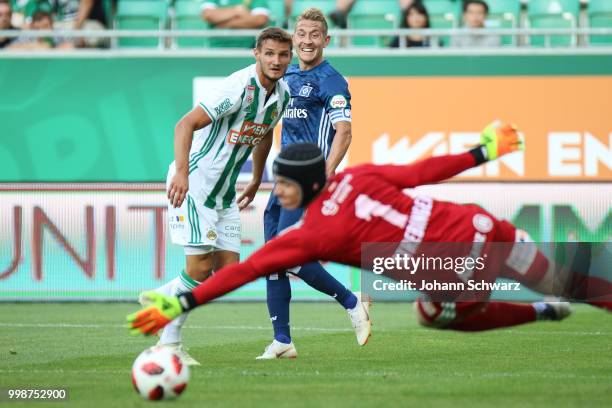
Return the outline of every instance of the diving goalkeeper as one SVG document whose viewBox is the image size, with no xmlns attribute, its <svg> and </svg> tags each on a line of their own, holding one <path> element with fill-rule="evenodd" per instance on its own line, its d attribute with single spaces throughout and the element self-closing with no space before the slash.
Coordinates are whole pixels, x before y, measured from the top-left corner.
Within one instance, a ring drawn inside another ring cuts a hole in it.
<svg viewBox="0 0 612 408">
<path fill-rule="evenodd" d="M 293 228 L 270 241 L 243 262 L 225 267 L 192 291 L 174 298 L 154 293 L 148 294 L 156 303 L 127 317 L 132 333 L 153 334 L 182 313 L 219 297 L 259 277 L 314 261 L 329 261 L 360 267 L 362 260 L 362 243 L 396 243 L 396 250 L 408 243 L 418 246 L 428 243 L 471 243 L 477 235 L 485 254 L 490 243 L 506 243 L 508 249 L 502 262 L 488 263 L 486 268 L 474 274 L 474 278 L 493 280 L 499 277 L 512 279 L 545 295 L 559 295 L 611 310 L 612 285 L 603 279 L 570 273 L 567 283 L 560 286 L 555 282 L 554 265 L 535 245 L 524 245 L 530 241 L 527 234 L 506 221 L 498 219 L 477 205 L 462 205 L 406 194 L 404 189 L 443 181 L 471 168 L 504 155 L 525 149 L 522 138 L 514 126 L 495 123 L 488 126 L 481 135 L 481 145 L 461 154 L 430 158 L 410 165 L 362 165 L 350 168 L 326 181 L 324 157 L 316 145 L 308 144 L 291 145 L 282 151 L 274 162 L 275 192 L 282 206 L 287 209 L 308 208 L 302 220 Z M 562 302 L 528 304 L 488 301 L 489 292 L 483 292 L 478 299 L 466 301 L 455 299 L 434 300 L 426 294 L 414 304 L 420 324 L 431 327 L 467 331 L 477 331 L 517 325 L 539 320 L 561 320 L 570 314 L 569 304 Z M 457 274 L 450 270 L 446 279 L 451 282 Z M 558 287 L 563 287 L 563 293 L 554 293 Z"/>
</svg>

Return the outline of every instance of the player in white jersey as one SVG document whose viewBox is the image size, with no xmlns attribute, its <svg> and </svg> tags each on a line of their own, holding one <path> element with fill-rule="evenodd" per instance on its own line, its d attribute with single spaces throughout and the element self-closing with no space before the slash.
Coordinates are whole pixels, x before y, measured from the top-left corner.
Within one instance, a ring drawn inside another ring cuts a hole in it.
<svg viewBox="0 0 612 408">
<path fill-rule="evenodd" d="M 176 279 L 157 289 L 159 293 L 174 295 L 189 291 L 210 276 L 213 271 L 239 261 L 240 239 L 240 226 L 239 209 L 245 208 L 253 199 L 259 187 L 266 161 L 272 142 L 272 132 L 290 99 L 288 87 L 283 78 L 292 56 L 292 38 L 282 29 L 271 27 L 262 31 L 258 37 L 254 51 L 256 63 L 234 73 L 206 92 L 204 99 L 178 122 L 175 128 L 174 142 L 175 160 L 170 166 L 167 179 L 168 211 L 170 233 L 173 243 L 184 246 L 187 266 Z M 190 365 L 199 365 L 197 361 L 190 357 L 182 347 L 181 328 L 186 318 L 186 313 L 163 330 L 159 343 L 174 346 Z M 253 178 L 237 201 L 235 185 L 241 167 L 253 150 Z M 140 296 L 139 302 L 146 305 L 150 299 Z"/>
</svg>

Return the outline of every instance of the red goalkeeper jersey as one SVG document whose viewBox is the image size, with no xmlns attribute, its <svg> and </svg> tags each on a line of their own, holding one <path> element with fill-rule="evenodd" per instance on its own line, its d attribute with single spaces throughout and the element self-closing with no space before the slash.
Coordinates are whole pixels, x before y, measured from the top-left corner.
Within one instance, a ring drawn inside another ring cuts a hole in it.
<svg viewBox="0 0 612 408">
<path fill-rule="evenodd" d="M 225 267 L 196 288 L 193 293 L 198 304 L 205 303 L 257 278 L 314 261 L 330 261 L 359 267 L 362 262 L 362 243 L 383 242 L 394 243 L 447 242 L 473 242 L 475 233 L 494 233 L 495 218 L 476 205 L 460 205 L 420 196 L 411 196 L 403 191 L 408 188 L 435 183 L 448 179 L 476 165 L 473 155 L 468 153 L 432 158 L 409 165 L 363 165 L 350 168 L 330 179 L 326 188 L 308 207 L 302 221 L 270 241 L 243 262 Z"/>
</svg>

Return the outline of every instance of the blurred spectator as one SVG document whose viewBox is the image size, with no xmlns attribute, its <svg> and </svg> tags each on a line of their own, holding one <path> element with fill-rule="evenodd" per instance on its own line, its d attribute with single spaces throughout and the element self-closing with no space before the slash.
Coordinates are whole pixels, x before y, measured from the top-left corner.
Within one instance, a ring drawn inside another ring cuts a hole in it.
<svg viewBox="0 0 612 408">
<path fill-rule="evenodd" d="M 55 25 L 56 28 L 66 30 L 78 30 L 82 29 L 87 30 L 104 30 L 107 24 L 103 0 L 48 0 L 56 20 Z M 88 47 L 98 47 L 103 45 L 108 41 L 101 38 L 90 38 L 86 39 L 75 39 L 75 45 L 79 47 L 87 46 Z"/>
<path fill-rule="evenodd" d="M 51 4 L 46 0 L 9 0 L 12 2 L 13 14 L 12 21 L 14 26 L 21 28 L 26 29 L 30 22 L 34 13 L 38 11 L 45 11 L 51 13 Z"/>
<path fill-rule="evenodd" d="M 423 0 L 398 0 L 401 11 L 404 12 L 415 2 L 422 3 Z"/>
<path fill-rule="evenodd" d="M 270 12 L 267 0 L 205 0 L 202 6 L 202 18 L 213 27 L 219 29 L 255 29 L 265 27 L 269 22 L 269 18 Z M 218 47 L 249 48 L 253 48 L 255 43 L 254 37 L 228 37 L 226 38 L 212 38 L 210 42 L 211 46 Z"/>
<path fill-rule="evenodd" d="M 11 21 L 12 17 L 12 7 L 8 0 L 0 0 L 0 30 L 16 30 L 16 28 L 12 25 Z M 16 37 L 0 37 L 0 48 L 5 48 L 10 44 L 15 41 Z"/>
<path fill-rule="evenodd" d="M 43 50 L 56 48 L 59 49 L 72 49 L 74 44 L 58 37 L 40 37 L 36 38 L 28 37 L 19 37 L 15 42 L 8 47 L 9 49 L 32 50 Z M 45 11 L 36 11 L 32 17 L 30 28 L 32 30 L 54 30 L 53 18 L 51 14 Z"/>
<path fill-rule="evenodd" d="M 401 28 L 424 29 L 430 28 L 429 16 L 427 10 L 423 4 L 419 1 L 412 4 L 405 9 L 402 14 Z M 430 46 L 430 39 L 421 35 L 411 35 L 406 37 L 406 47 L 426 47 Z M 400 46 L 400 37 L 395 37 L 390 44 L 390 47 L 397 48 Z"/>
<path fill-rule="evenodd" d="M 474 29 L 484 29 L 489 10 L 487 3 L 482 0 L 465 0 L 463 6 L 463 22 L 465 28 Z M 496 47 L 502 45 L 499 36 L 493 36 L 485 34 L 477 34 L 475 35 L 463 35 L 451 37 L 451 46 L 456 47 Z"/>
<path fill-rule="evenodd" d="M 340 28 L 347 28 L 347 18 L 354 4 L 358 0 L 336 0 L 336 9 L 328 15 L 329 17 L 336 26 Z"/>
</svg>

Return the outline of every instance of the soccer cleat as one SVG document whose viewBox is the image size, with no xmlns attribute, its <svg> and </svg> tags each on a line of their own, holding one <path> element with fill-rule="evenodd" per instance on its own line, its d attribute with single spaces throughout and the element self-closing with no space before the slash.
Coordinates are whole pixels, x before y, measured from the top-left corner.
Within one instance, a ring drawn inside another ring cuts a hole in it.
<svg viewBox="0 0 612 408">
<path fill-rule="evenodd" d="M 182 343 L 169 343 L 167 344 L 162 344 L 165 346 L 171 348 L 175 353 L 179 355 L 185 364 L 189 366 L 200 366 L 201 364 L 190 355 L 183 346 Z M 157 345 L 162 345 L 158 341 Z"/>
<path fill-rule="evenodd" d="M 560 321 L 568 317 L 572 312 L 569 302 L 538 302 L 533 304 L 536 310 L 538 315 L 538 319 L 541 320 Z"/>
<path fill-rule="evenodd" d="M 256 358 L 256 360 L 267 360 L 285 358 L 297 358 L 297 351 L 292 341 L 288 344 L 274 340 L 271 344 L 266 347 L 264 353 Z"/>
<path fill-rule="evenodd" d="M 357 298 L 357 305 L 352 309 L 347 310 L 356 335 L 357 341 L 360 346 L 366 345 L 371 334 L 371 321 L 369 315 L 369 308 L 371 304 L 371 301 L 369 297 L 363 302 L 361 298 L 361 292 L 355 292 L 354 294 Z"/>
<path fill-rule="evenodd" d="M 492 160 L 496 159 L 506 154 L 525 150 L 525 145 L 523 136 L 514 125 L 501 123 L 503 122 L 496 121 L 487 126 L 482 132 L 480 138 L 480 143 L 485 147 L 487 154 L 487 159 Z"/>
</svg>

